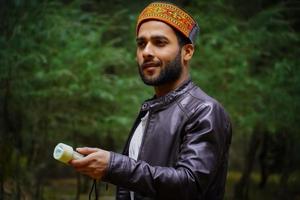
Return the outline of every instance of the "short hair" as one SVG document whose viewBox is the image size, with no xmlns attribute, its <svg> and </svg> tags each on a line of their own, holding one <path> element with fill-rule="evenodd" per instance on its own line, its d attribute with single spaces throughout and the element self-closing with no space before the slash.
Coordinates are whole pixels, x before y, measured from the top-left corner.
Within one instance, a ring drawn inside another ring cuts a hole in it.
<svg viewBox="0 0 300 200">
<path fill-rule="evenodd" d="M 184 45 L 188 44 L 191 44 L 191 41 L 182 33 L 173 27 L 169 26 L 172 28 L 176 35 L 178 42 L 178 43 L 181 49 Z"/>
</svg>

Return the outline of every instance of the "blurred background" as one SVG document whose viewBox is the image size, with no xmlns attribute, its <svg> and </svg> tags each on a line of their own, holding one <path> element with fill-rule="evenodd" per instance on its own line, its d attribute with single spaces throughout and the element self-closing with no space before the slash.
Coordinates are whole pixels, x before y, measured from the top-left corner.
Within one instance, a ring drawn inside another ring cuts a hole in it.
<svg viewBox="0 0 300 200">
<path fill-rule="evenodd" d="M 107 1 L 95 0 L 0 0 L 0 199 L 72 200 L 87 199 L 92 182 L 89 178 L 76 174 L 73 169 L 53 159 L 52 153 L 56 143 L 63 142 L 75 147 L 90 146 L 120 152 L 142 102 L 153 95 L 152 88 L 145 85 L 140 81 L 135 60 L 135 26 L 137 14 L 151 1 L 140 0 L 132 1 L 113 0 Z M 226 189 L 226 199 L 244 200 L 249 199 L 300 199 L 300 116 L 300 48 L 300 2 L 296 0 L 180 0 L 174 1 L 193 14 L 200 25 L 201 30 L 195 54 L 191 64 L 192 79 L 207 93 L 220 101 L 230 114 L 234 129 L 230 157 L 230 163 Z M 114 185 L 101 183 L 99 188 L 101 200 L 114 199 Z"/>
</svg>

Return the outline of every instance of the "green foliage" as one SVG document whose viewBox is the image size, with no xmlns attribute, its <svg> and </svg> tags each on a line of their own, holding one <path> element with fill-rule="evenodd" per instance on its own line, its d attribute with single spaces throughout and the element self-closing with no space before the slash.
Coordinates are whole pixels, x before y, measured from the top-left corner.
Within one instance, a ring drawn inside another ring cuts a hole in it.
<svg viewBox="0 0 300 200">
<path fill-rule="evenodd" d="M 2 126 L 1 131 L 0 148 L 1 152 L 7 152 L 6 156 L 0 156 L 0 169 L 5 175 L 4 180 L 15 179 L 26 185 L 29 180 L 38 178 L 39 174 L 46 172 L 48 168 L 54 161 L 51 157 L 54 145 L 59 142 L 63 142 L 76 146 L 99 146 L 110 149 L 120 150 L 125 140 L 135 115 L 142 100 L 149 96 L 149 90 L 146 91 L 136 75 L 136 66 L 133 51 L 120 46 L 124 38 L 122 32 L 111 39 L 107 39 L 109 33 L 113 32 L 124 31 L 124 27 L 117 26 L 119 18 L 127 18 L 127 11 L 117 12 L 110 16 L 84 12 L 79 9 L 79 1 L 64 5 L 58 2 L 49 2 L 41 3 L 39 7 L 32 6 L 26 9 L 20 8 L 18 3 L 11 5 L 10 10 L 6 15 L 12 17 L 12 21 L 16 19 L 8 13 L 17 13 L 22 10 L 17 17 L 20 17 L 10 29 L 3 30 L 0 42 L 1 47 L 0 54 L 1 102 L 7 102 L 3 106 L 1 122 Z M 34 181 L 27 184 L 28 188 L 36 188 L 34 184 L 42 184 Z M 26 175 L 22 179 L 13 175 L 17 173 Z M 124 44 L 134 43 L 133 36 L 129 41 L 124 42 Z M 11 129 L 10 126 L 16 126 L 20 123 L 19 127 Z"/>
<path fill-rule="evenodd" d="M 0 16 L 2 20 L 0 24 L 0 99 L 1 103 L 0 142 L 0 170 L 4 175 L 4 180 L 17 179 L 14 174 L 24 174 L 22 181 L 32 196 L 34 192 L 29 190 L 44 181 L 39 179 L 39 175 L 47 172 L 48 167 L 56 168 L 51 156 L 54 145 L 59 142 L 65 142 L 75 146 L 95 146 L 120 151 L 123 145 L 135 116 L 142 101 L 151 96 L 151 88 L 145 87 L 139 79 L 135 60 L 135 21 L 137 14 L 131 10 L 140 10 L 143 4 L 127 3 L 120 1 L 105 2 L 95 1 L 24 1 L 5 1 L 5 6 L 0 8 Z M 284 130 L 295 139 L 296 144 L 299 140 L 299 116 L 297 112 L 300 108 L 299 48 L 300 38 L 284 15 L 285 7 L 281 5 L 265 9 L 246 19 L 239 16 L 233 6 L 222 1 L 190 1 L 188 9 L 192 11 L 200 25 L 201 31 L 194 57 L 191 64 L 192 79 L 209 94 L 217 98 L 230 113 L 234 127 L 234 137 L 247 138 L 259 124 L 267 131 L 275 134 Z M 294 144 L 293 155 L 296 157 L 299 146 Z"/>
<path fill-rule="evenodd" d="M 231 115 L 236 128 L 243 133 L 251 133 L 256 124 L 264 123 L 266 130 L 273 132 L 286 128 L 293 123 L 294 131 L 288 128 L 291 132 L 295 132 L 299 131 L 299 126 L 296 121 L 298 117 L 293 114 L 292 110 L 299 106 L 296 100 L 299 96 L 296 91 L 299 91 L 299 71 L 297 67 L 300 64 L 297 58 L 299 42 L 299 35 L 292 31 L 288 21 L 285 21 L 282 15 L 282 7 L 279 6 L 262 11 L 247 21 L 239 19 L 231 15 L 230 7 L 221 7 L 217 3 L 214 8 L 211 4 L 209 8 L 215 12 L 197 16 L 203 27 L 209 27 L 201 33 L 199 47 L 192 65 L 193 76 L 200 85 L 223 103 Z M 223 13 L 227 10 L 227 14 Z"/>
</svg>

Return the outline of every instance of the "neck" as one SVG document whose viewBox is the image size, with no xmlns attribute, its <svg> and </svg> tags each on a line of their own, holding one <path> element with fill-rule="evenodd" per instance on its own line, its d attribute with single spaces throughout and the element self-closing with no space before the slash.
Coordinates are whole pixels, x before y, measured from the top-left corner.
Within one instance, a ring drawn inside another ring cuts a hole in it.
<svg viewBox="0 0 300 200">
<path fill-rule="evenodd" d="M 156 97 L 160 97 L 165 95 L 170 92 L 176 89 L 177 88 L 189 78 L 187 77 L 183 77 L 185 78 L 181 78 L 173 82 L 158 86 L 155 86 L 154 88 Z"/>
</svg>

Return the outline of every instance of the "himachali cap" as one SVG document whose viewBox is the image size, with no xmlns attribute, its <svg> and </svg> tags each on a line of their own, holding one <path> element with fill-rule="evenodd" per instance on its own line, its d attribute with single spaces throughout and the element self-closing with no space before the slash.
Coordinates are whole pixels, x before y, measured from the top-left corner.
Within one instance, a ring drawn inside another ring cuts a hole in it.
<svg viewBox="0 0 300 200">
<path fill-rule="evenodd" d="M 164 2 L 155 2 L 150 4 L 141 12 L 141 13 L 138 18 L 136 29 L 136 35 L 142 23 L 143 22 L 149 20 L 158 20 L 168 24 L 180 32 L 193 44 L 195 44 L 196 38 L 198 34 L 199 30 L 199 27 L 197 23 L 187 12 L 173 4 L 168 3 Z"/>
</svg>

